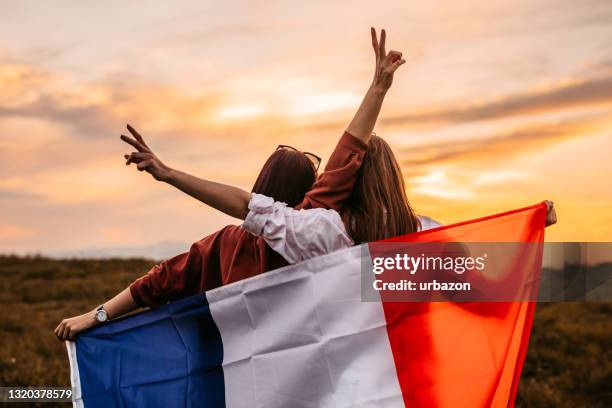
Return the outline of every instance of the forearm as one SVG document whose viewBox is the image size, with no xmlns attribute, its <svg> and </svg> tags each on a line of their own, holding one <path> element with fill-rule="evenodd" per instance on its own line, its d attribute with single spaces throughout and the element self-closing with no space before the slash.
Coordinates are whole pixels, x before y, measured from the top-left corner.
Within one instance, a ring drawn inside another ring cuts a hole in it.
<svg viewBox="0 0 612 408">
<path fill-rule="evenodd" d="M 373 131 L 381 109 L 387 90 L 382 87 L 372 84 L 368 90 L 358 110 L 347 128 L 347 132 L 366 143 L 367 144 Z"/>
<path fill-rule="evenodd" d="M 129 287 L 122 291 L 114 297 L 108 301 L 104 303 L 104 308 L 107 312 L 109 318 L 114 319 L 138 309 L 139 307 L 134 300 Z"/>
<path fill-rule="evenodd" d="M 97 307 L 81 315 L 65 319 L 58 325 L 54 331 L 59 340 L 72 340 L 80 333 L 98 324 L 96 317 Z M 107 313 L 109 319 L 114 319 L 137 309 L 140 307 L 135 303 L 129 288 L 126 288 L 112 299 L 104 303 L 104 309 Z"/>
<path fill-rule="evenodd" d="M 236 187 L 201 179 L 183 172 L 176 170 L 171 170 L 168 178 L 164 181 L 200 201 L 226 214 L 239 219 L 244 219 L 248 213 L 248 204 L 250 200 L 250 194 L 246 191 Z"/>
<path fill-rule="evenodd" d="M 129 288 L 129 286 L 111 299 L 103 303 L 104 309 L 107 313 L 109 319 L 114 319 L 134 311 L 140 307 L 134 300 Z M 89 312 L 93 321 L 95 321 L 95 316 L 98 306 L 97 306 Z"/>
</svg>

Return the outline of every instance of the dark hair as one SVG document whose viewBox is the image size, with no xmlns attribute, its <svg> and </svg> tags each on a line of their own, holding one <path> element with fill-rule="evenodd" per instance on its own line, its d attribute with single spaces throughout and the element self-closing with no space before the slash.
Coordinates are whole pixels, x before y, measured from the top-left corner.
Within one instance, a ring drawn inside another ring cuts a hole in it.
<svg viewBox="0 0 612 408">
<path fill-rule="evenodd" d="M 370 242 L 418 231 L 420 224 L 419 220 L 412 209 L 406 196 L 405 185 L 401 170 L 389 145 L 382 138 L 372 135 L 353 190 L 345 205 L 343 212 L 343 218 L 349 234 L 356 243 Z"/>
<path fill-rule="evenodd" d="M 302 202 L 306 194 L 311 188 L 316 178 L 316 172 L 312 163 L 303 153 L 287 149 L 278 149 L 270 156 L 264 165 L 253 187 L 252 192 L 265 195 L 272 198 L 276 201 L 285 202 L 289 207 L 294 207 Z"/>
</svg>

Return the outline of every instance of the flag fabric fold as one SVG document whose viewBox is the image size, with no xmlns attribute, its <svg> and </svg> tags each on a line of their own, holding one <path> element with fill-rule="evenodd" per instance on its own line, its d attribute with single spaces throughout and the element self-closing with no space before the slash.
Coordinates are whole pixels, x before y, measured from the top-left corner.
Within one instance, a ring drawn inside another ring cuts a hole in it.
<svg viewBox="0 0 612 408">
<path fill-rule="evenodd" d="M 396 407 L 513 406 L 523 361 L 525 357 L 535 304 L 531 302 L 496 303 L 406 302 L 363 302 L 361 296 L 362 263 L 370 259 L 369 246 L 364 244 L 264 274 L 93 328 L 67 344 L 76 406 L 93 407 L 126 406 L 161 407 Z M 545 206 L 541 204 L 505 213 L 392 239 L 397 242 L 543 242 Z"/>
</svg>

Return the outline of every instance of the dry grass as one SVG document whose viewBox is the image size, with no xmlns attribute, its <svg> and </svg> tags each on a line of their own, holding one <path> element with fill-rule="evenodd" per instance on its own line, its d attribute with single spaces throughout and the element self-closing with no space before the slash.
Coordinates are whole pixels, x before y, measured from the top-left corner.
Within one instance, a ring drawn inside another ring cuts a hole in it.
<svg viewBox="0 0 612 408">
<path fill-rule="evenodd" d="M 65 346 L 54 338 L 53 330 L 62 318 L 80 313 L 111 297 L 152 266 L 154 261 L 137 259 L 131 260 L 52 260 L 41 258 L 0 257 L 0 338 L 2 342 L 0 349 L 0 386 L 69 386 L 69 374 Z M 538 305 L 530 346 L 519 390 L 518 406 L 533 407 L 612 407 L 612 304 L 559 303 Z"/>
</svg>

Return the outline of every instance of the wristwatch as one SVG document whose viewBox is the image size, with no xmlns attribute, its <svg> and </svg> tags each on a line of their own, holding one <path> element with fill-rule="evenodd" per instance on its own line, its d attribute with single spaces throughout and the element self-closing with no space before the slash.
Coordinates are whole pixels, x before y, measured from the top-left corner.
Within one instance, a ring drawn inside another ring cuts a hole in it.
<svg viewBox="0 0 612 408">
<path fill-rule="evenodd" d="M 97 322 L 102 323 L 107 321 L 108 319 L 108 314 L 106 310 L 104 309 L 104 305 L 102 304 L 96 309 L 95 318 Z"/>
</svg>

